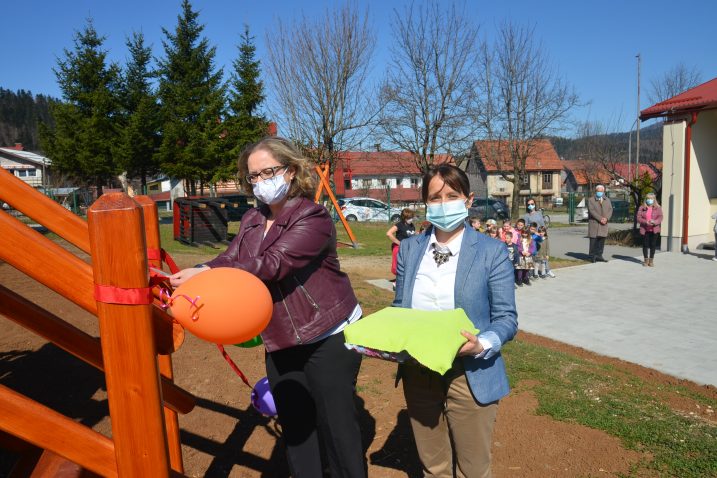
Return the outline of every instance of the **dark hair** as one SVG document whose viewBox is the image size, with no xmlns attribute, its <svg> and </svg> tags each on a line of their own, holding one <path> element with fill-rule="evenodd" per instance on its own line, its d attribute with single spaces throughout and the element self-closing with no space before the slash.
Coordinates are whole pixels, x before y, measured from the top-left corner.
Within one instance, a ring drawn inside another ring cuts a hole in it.
<svg viewBox="0 0 717 478">
<path fill-rule="evenodd" d="M 516 221 L 516 226 L 518 223 L 522 223 L 524 226 L 526 223 L 526 221 L 522 218 L 521 218 Z"/>
<path fill-rule="evenodd" d="M 544 233 L 547 237 L 547 228 L 545 226 L 541 226 L 538 228 L 538 232 L 540 233 Z"/>
<path fill-rule="evenodd" d="M 447 185 L 456 191 L 460 192 L 467 197 L 470 196 L 470 185 L 469 180 L 465 172 L 456 166 L 449 164 L 440 164 L 440 165 L 430 167 L 423 177 L 422 188 L 422 198 L 424 203 L 427 203 L 428 195 L 428 189 L 430 181 L 436 176 L 440 176 Z"/>
<path fill-rule="evenodd" d="M 401 211 L 400 220 L 405 222 L 407 219 L 412 218 L 415 216 L 415 212 L 411 209 L 409 208 L 405 208 Z"/>
<path fill-rule="evenodd" d="M 530 201 L 534 201 L 532 202 L 535 203 L 535 199 L 532 197 L 530 197 L 526 199 L 526 210 L 527 208 L 527 207 Z M 537 208 L 537 203 L 536 206 Z"/>
<path fill-rule="evenodd" d="M 507 237 L 510 236 L 511 238 L 513 237 L 513 233 L 511 231 L 507 231 L 503 234 Z"/>
<path fill-rule="evenodd" d="M 532 222 L 530 225 L 530 227 L 535 227 L 537 230 L 538 225 L 537 222 Z"/>
</svg>

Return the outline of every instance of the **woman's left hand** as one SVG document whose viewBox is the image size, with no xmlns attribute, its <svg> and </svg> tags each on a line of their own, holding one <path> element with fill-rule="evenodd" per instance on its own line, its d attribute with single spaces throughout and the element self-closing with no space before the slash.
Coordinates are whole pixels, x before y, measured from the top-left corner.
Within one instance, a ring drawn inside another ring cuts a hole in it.
<svg viewBox="0 0 717 478">
<path fill-rule="evenodd" d="M 483 350 L 483 347 L 478 339 L 476 335 L 470 333 L 462 329 L 461 333 L 468 341 L 459 349 L 458 354 L 460 356 L 472 356 L 480 354 Z"/>
</svg>

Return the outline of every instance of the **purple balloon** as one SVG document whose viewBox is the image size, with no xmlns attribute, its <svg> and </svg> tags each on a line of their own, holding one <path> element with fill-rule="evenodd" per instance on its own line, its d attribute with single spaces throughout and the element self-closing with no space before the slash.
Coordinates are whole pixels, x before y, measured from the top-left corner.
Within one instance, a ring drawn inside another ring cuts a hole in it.
<svg viewBox="0 0 717 478">
<path fill-rule="evenodd" d="M 271 417 L 276 416 L 277 414 L 276 408 L 273 397 L 270 390 L 268 379 L 265 376 L 256 383 L 251 393 L 251 403 L 257 411 L 263 415 Z"/>
</svg>

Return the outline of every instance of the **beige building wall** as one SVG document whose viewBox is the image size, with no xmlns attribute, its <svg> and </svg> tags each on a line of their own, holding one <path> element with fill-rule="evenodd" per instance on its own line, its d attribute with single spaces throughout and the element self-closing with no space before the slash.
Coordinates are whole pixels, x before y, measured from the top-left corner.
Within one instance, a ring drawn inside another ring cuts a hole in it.
<svg viewBox="0 0 717 478">
<path fill-rule="evenodd" d="M 690 195 L 688 221 L 688 248 L 694 250 L 702 243 L 713 240 L 712 204 L 717 203 L 717 137 L 714 133 L 717 129 L 717 111 L 711 110 L 699 114 L 697 123 L 692 127 L 692 137 L 690 169 Z M 665 215 L 663 224 L 662 235 L 669 250 L 677 252 L 681 251 L 683 214 L 685 145 L 686 121 L 667 122 L 663 127 L 663 175 L 662 204 Z"/>
<path fill-rule="evenodd" d="M 542 173 L 529 172 L 530 191 L 533 196 L 551 195 L 552 197 L 556 197 L 560 195 L 560 172 L 553 172 L 552 177 L 552 188 L 542 188 Z M 489 194 L 494 197 L 505 198 L 506 204 L 511 204 L 513 192 L 513 183 L 502 179 L 501 175 L 497 174 L 490 174 L 487 178 L 487 185 Z M 526 195 L 528 190 L 524 190 Z"/>
</svg>

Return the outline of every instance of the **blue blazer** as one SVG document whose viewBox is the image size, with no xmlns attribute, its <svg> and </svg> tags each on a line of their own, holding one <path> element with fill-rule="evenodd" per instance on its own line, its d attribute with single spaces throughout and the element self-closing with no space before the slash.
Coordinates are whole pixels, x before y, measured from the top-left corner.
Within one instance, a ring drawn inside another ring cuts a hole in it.
<svg viewBox="0 0 717 478">
<path fill-rule="evenodd" d="M 514 266 L 509 260 L 505 245 L 476 231 L 466 223 L 462 239 L 454 288 L 455 306 L 464 310 L 479 332 L 479 336 L 484 337 L 494 345 L 482 358 L 462 357 L 468 383 L 475 399 L 484 405 L 498 400 L 508 394 L 510 389 L 503 359 L 500 352 L 501 346 L 513 338 L 517 331 L 517 313 L 515 303 Z M 416 275 L 423 256 L 429 245 L 432 228 L 429 227 L 424 233 L 404 239 L 401 243 L 398 256 L 395 298 L 392 306 L 411 308 Z"/>
</svg>

